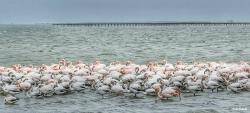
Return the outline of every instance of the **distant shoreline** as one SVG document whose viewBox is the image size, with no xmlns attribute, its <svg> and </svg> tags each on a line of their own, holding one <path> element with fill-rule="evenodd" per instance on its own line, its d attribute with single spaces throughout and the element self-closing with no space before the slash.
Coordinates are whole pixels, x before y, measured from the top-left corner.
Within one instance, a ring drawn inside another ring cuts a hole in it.
<svg viewBox="0 0 250 113">
<path fill-rule="evenodd" d="M 0 24 L 1 25 L 45 25 L 62 26 L 162 26 L 179 25 L 189 25 L 202 26 L 225 25 L 242 25 L 246 26 L 250 25 L 250 22 L 91 22 L 75 23 L 71 22 L 73 23 L 40 23 L 22 24 L 18 24 L 14 23 L 8 24 Z"/>
<path fill-rule="evenodd" d="M 151 21 L 147 22 L 61 22 L 55 23 L 57 22 L 47 23 L 0 23 L 0 25 L 82 25 L 89 26 L 108 25 L 106 26 L 111 25 L 111 26 L 114 25 L 130 25 L 134 26 L 133 25 L 137 26 L 135 25 L 250 25 L 250 22 L 236 22 L 232 21 L 222 22 L 224 21 L 218 22 L 200 21 L 186 21 L 181 22 L 169 21 Z"/>
</svg>

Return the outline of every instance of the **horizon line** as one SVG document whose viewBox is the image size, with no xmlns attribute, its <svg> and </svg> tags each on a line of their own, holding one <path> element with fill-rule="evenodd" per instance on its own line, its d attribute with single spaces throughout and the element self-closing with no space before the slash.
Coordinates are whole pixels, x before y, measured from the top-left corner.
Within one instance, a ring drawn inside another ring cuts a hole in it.
<svg viewBox="0 0 250 113">
<path fill-rule="evenodd" d="M 0 23 L 0 25 L 27 25 L 44 24 L 49 24 L 53 25 L 60 24 L 77 24 L 75 25 L 80 24 L 250 24 L 250 21 L 236 21 L 231 20 L 227 21 L 102 21 L 90 22 L 92 21 L 86 22 L 45 22 L 29 23 Z"/>
</svg>

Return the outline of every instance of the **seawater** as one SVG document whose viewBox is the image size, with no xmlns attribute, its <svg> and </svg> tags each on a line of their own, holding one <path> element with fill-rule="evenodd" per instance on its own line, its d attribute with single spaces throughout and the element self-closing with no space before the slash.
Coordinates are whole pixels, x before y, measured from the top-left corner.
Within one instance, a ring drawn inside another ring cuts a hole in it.
<svg viewBox="0 0 250 113">
<path fill-rule="evenodd" d="M 144 26 L 137 26 L 131 27 L 127 26 L 99 27 L 69 26 L 37 25 L 0 25 L 0 66 L 10 66 L 14 64 L 30 65 L 31 64 L 37 65 L 57 63 L 58 60 L 64 58 L 73 61 L 81 60 L 87 63 L 92 62 L 97 59 L 102 61 L 107 64 L 113 61 L 125 61 L 130 60 L 142 64 L 151 61 L 156 61 L 166 59 L 170 62 L 174 63 L 178 60 L 182 60 L 186 62 L 201 61 L 218 61 L 231 62 L 250 61 L 250 25 L 210 25 L 200 26 L 196 25 Z M 39 99 L 29 98 L 21 95 L 17 96 L 20 98 L 16 105 L 4 105 L 3 96 L 0 96 L 0 113 L 25 112 L 31 113 L 36 112 L 46 113 L 44 112 L 91 112 L 95 113 L 100 112 L 119 113 L 140 112 L 148 113 L 177 112 L 205 112 L 209 113 L 226 112 L 247 112 L 250 108 L 250 103 L 249 101 L 250 95 L 247 91 L 239 94 L 233 94 L 228 92 L 210 93 L 200 93 L 199 96 L 193 97 L 192 94 L 184 94 L 181 101 L 175 98 L 165 101 L 155 103 L 155 97 L 145 96 L 138 98 L 134 98 L 130 95 L 120 96 L 106 95 L 104 99 L 94 91 L 86 90 L 85 92 Z"/>
</svg>

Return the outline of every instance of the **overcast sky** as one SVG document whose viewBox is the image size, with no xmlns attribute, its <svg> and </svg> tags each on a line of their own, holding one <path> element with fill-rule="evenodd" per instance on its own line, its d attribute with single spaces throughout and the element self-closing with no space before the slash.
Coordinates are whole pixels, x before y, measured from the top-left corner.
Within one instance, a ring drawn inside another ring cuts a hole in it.
<svg viewBox="0 0 250 113">
<path fill-rule="evenodd" d="M 0 23 L 42 23 L 65 22 L 105 22 L 112 21 L 116 22 L 137 21 L 201 21 L 226 21 L 230 20 L 239 21 L 250 21 L 250 0 L 0 0 Z"/>
</svg>

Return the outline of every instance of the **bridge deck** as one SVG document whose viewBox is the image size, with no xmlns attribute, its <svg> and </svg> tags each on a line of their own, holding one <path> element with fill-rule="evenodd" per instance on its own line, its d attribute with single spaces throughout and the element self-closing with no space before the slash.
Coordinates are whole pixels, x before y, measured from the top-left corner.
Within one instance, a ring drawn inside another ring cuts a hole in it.
<svg viewBox="0 0 250 113">
<path fill-rule="evenodd" d="M 108 23 L 55 23 L 51 25 L 67 26 L 159 26 L 176 25 L 250 25 L 250 22 L 235 22 L 231 23 L 227 22 L 172 22 L 168 23 L 164 22 L 149 22 L 141 23 L 131 22 L 121 23 L 115 22 L 112 22 Z"/>
</svg>

